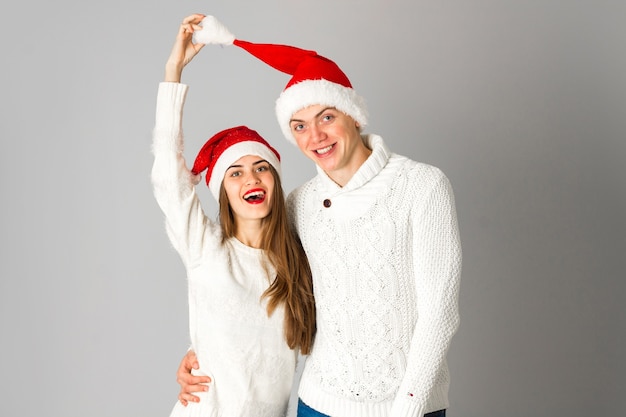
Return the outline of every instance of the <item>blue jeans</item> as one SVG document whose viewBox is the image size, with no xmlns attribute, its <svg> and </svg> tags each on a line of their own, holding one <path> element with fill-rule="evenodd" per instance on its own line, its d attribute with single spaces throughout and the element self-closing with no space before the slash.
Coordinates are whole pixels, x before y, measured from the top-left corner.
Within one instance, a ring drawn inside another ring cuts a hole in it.
<svg viewBox="0 0 626 417">
<path fill-rule="evenodd" d="M 321 413 L 315 410 L 308 406 L 303 402 L 299 398 L 298 402 L 297 417 L 331 417 Z M 446 413 L 445 409 L 433 412 L 432 412 L 425 415 L 425 417 L 445 417 Z"/>
</svg>

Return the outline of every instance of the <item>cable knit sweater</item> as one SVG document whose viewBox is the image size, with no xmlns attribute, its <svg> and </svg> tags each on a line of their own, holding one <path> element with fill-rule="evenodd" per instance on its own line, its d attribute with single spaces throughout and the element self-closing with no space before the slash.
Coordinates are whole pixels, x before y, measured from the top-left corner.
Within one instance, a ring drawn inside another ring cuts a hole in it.
<svg viewBox="0 0 626 417">
<path fill-rule="evenodd" d="M 182 112 L 187 90 L 187 85 L 175 83 L 161 83 L 159 87 L 153 143 L 154 162 L 152 176 L 155 196 L 166 217 L 166 229 L 171 242 L 180 255 L 187 272 L 189 304 L 189 324 L 192 347 L 196 353 L 200 364 L 199 374 L 209 375 L 212 380 L 207 393 L 199 393 L 201 401 L 184 407 L 178 401 L 170 415 L 174 417 L 277 417 L 285 414 L 292 386 L 297 352 L 288 348 L 283 335 L 284 310 L 281 306 L 268 318 L 266 310 L 266 302 L 260 296 L 270 284 L 269 276 L 274 276 L 273 267 L 265 264 L 262 251 L 246 246 L 233 237 L 222 245 L 221 227 L 205 216 L 196 193 L 193 178 L 183 159 Z"/>
<path fill-rule="evenodd" d="M 461 266 L 461 250 L 452 191 L 448 180 L 439 169 L 389 152 L 381 138 L 370 134 L 364 137 L 372 153 L 347 185 L 339 188 L 319 167 L 317 176 L 292 192 L 288 199 L 288 207 L 305 249 L 312 269 L 317 311 L 317 332 L 313 350 L 306 360 L 298 395 L 309 406 L 333 417 L 418 416 L 448 407 L 449 374 L 446 359 L 450 341 L 458 326 L 458 295 Z"/>
</svg>

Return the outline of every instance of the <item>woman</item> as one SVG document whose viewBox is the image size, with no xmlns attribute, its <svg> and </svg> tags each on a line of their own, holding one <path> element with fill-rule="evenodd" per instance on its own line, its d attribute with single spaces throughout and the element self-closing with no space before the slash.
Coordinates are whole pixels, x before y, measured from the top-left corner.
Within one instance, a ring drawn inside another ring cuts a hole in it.
<svg viewBox="0 0 626 417">
<path fill-rule="evenodd" d="M 194 373 L 206 376 L 207 389 L 200 394 L 202 401 L 186 406 L 179 402 L 174 406 L 171 416 L 281 416 L 285 414 L 293 381 L 297 350 L 307 355 L 312 345 L 315 328 L 315 313 L 310 270 L 300 242 L 288 225 L 280 179 L 280 155 L 258 133 L 243 126 L 223 130 L 207 141 L 198 154 L 190 171 L 183 158 L 182 111 L 188 86 L 180 83 L 182 71 L 204 45 L 192 42 L 192 35 L 204 15 L 191 15 L 183 21 L 166 65 L 165 80 L 159 86 L 153 144 L 154 161 L 152 176 L 155 196 L 165 215 L 167 234 L 186 267 L 189 290 L 189 321 L 192 349 L 197 353 L 199 368 Z M 219 203 L 219 223 L 211 222 L 203 212 L 195 188 L 206 169 L 206 184 Z"/>
</svg>

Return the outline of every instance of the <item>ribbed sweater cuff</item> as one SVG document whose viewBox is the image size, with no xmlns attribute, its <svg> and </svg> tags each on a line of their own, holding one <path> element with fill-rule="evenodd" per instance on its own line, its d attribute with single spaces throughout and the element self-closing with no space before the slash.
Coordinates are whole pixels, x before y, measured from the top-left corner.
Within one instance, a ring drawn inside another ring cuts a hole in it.
<svg viewBox="0 0 626 417">
<path fill-rule="evenodd" d="M 418 403 L 402 397 L 396 398 L 392 406 L 389 416 L 392 417 L 422 417 L 425 413 L 425 408 L 423 403 Z"/>
<path fill-rule="evenodd" d="M 448 392 L 447 385 L 441 385 L 434 388 L 426 402 L 416 400 L 414 397 L 411 397 L 406 394 L 398 394 L 394 400 L 389 416 L 392 417 L 421 417 L 428 413 L 448 408 L 449 404 L 448 399 Z"/>
</svg>

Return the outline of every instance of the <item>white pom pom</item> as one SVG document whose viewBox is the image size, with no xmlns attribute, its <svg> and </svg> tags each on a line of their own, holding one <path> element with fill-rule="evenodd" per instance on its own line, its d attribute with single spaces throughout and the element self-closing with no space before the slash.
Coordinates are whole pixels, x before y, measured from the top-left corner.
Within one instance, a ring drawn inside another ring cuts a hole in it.
<svg viewBox="0 0 626 417">
<path fill-rule="evenodd" d="M 217 44 L 230 45 L 234 42 L 235 37 L 226 27 L 213 16 L 206 16 L 201 22 L 202 30 L 194 32 L 193 37 L 194 42 L 205 44 Z"/>
</svg>

